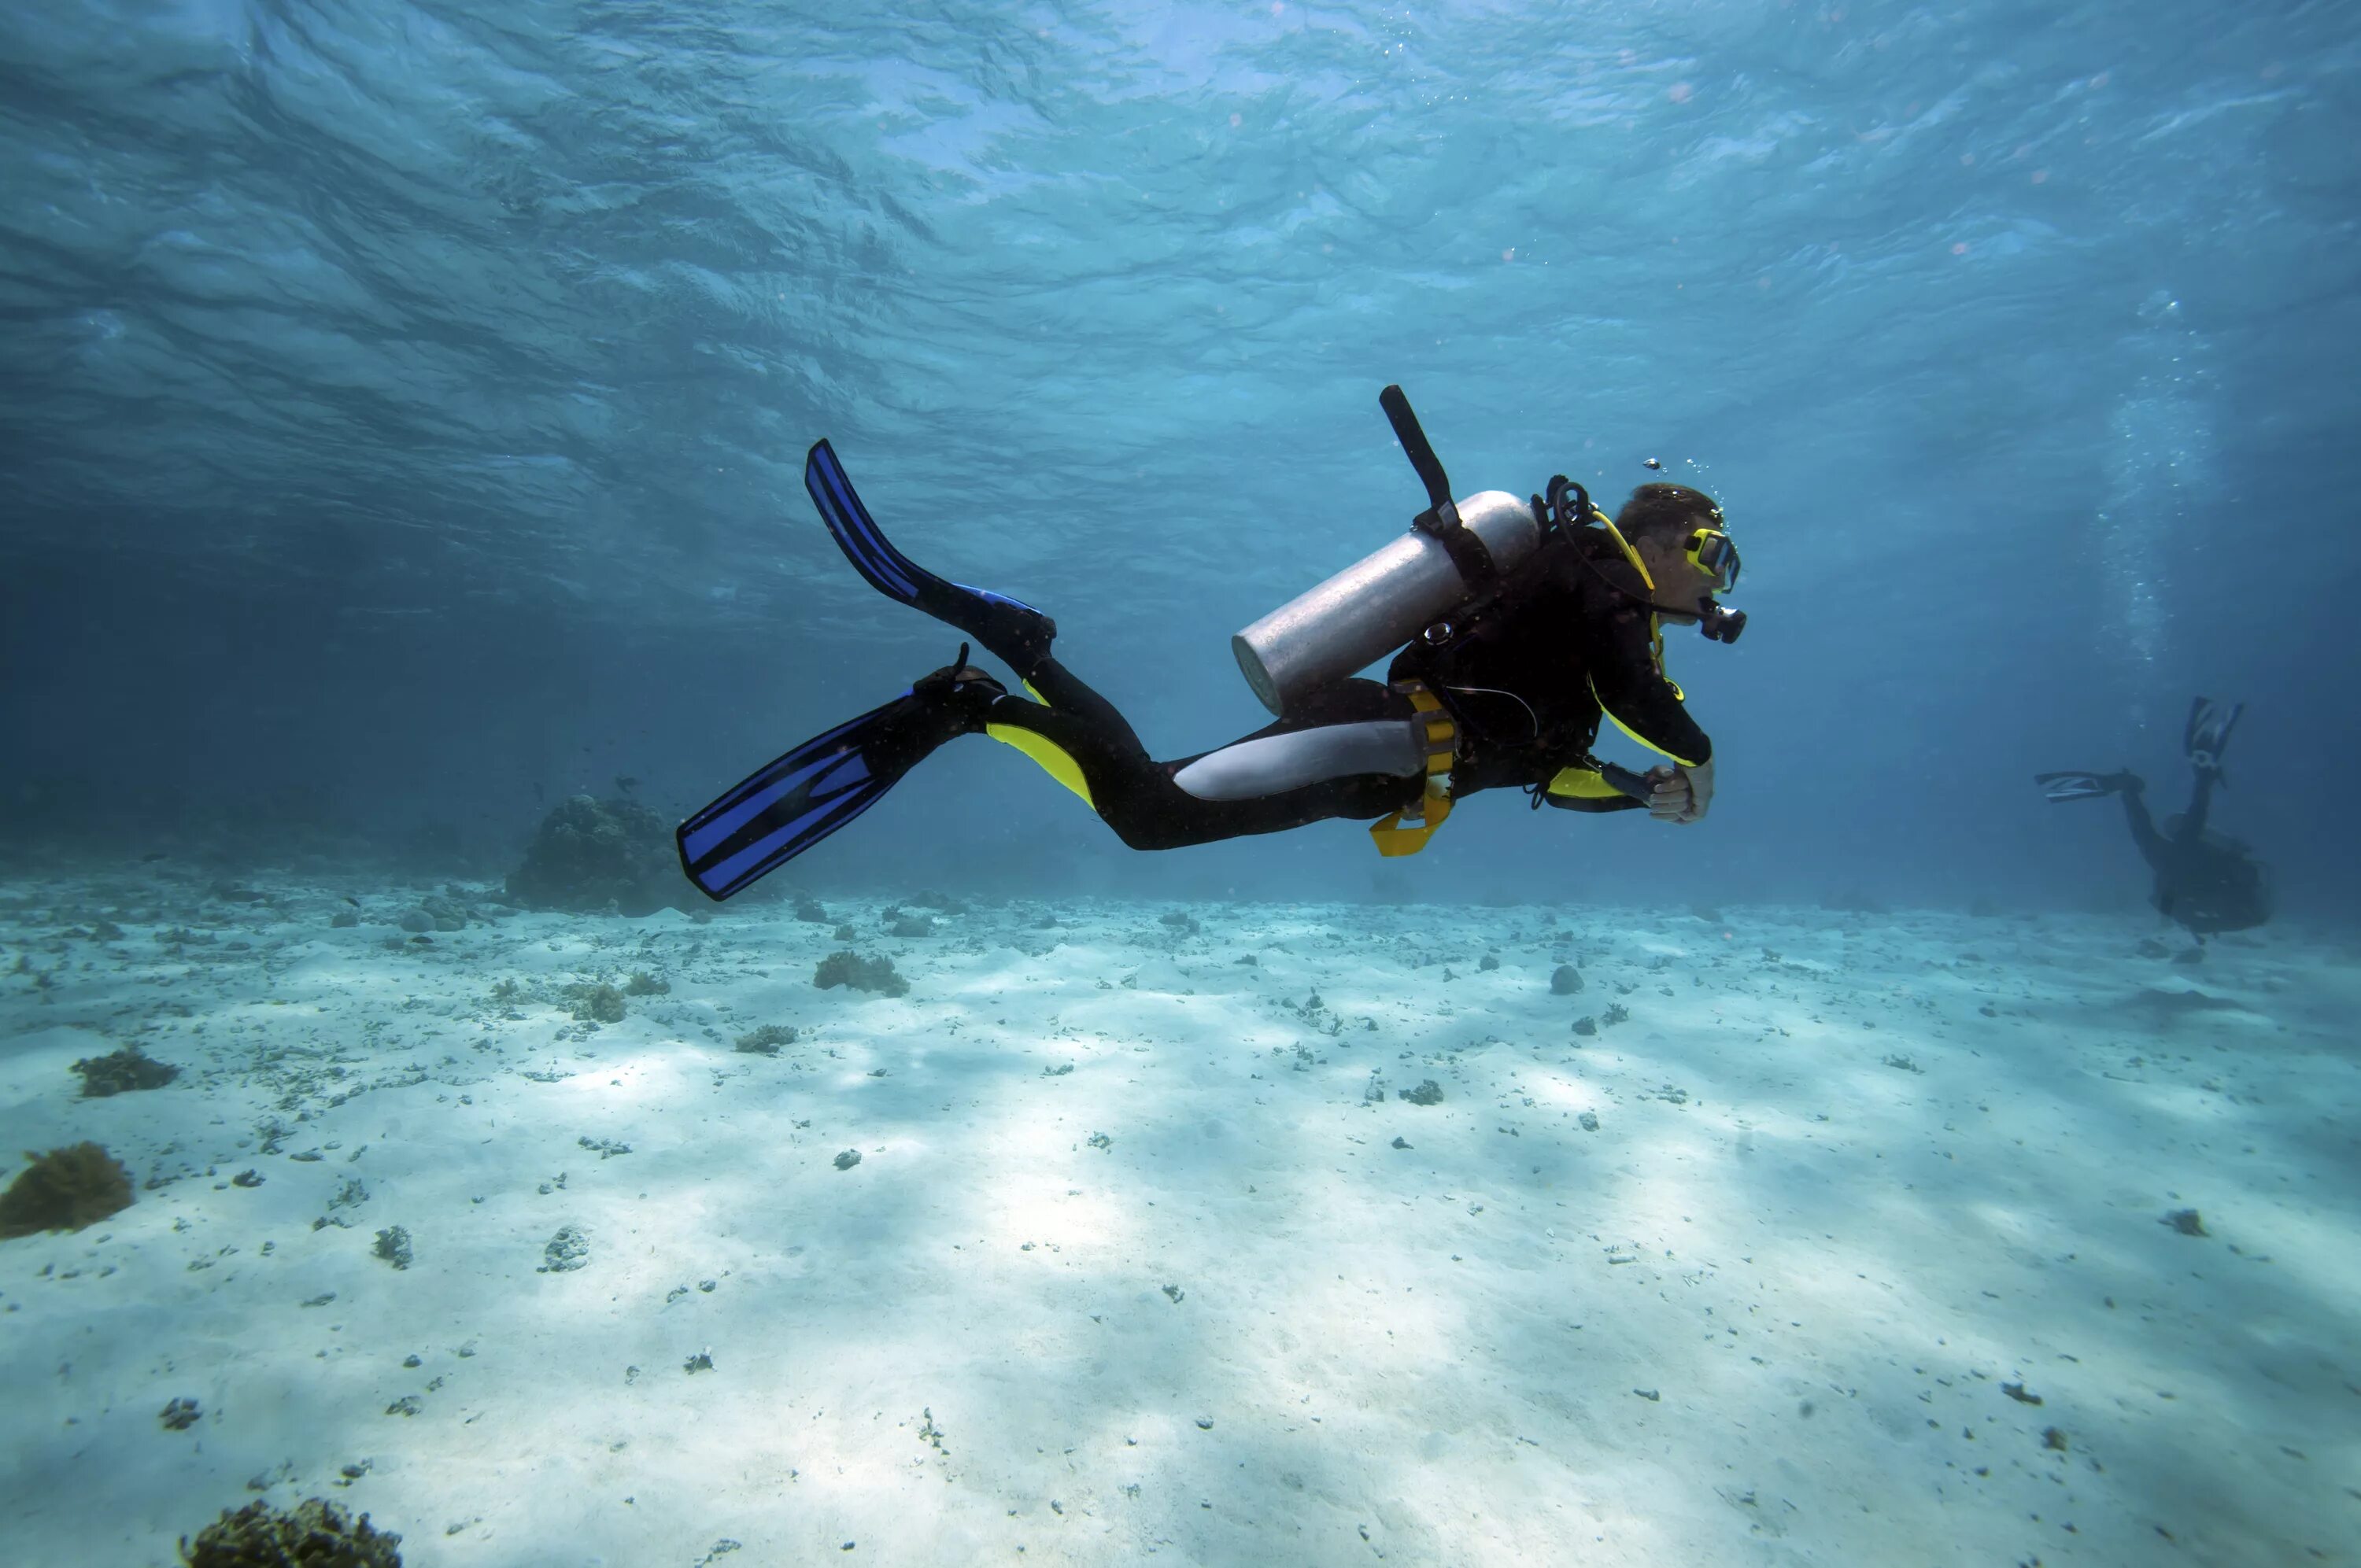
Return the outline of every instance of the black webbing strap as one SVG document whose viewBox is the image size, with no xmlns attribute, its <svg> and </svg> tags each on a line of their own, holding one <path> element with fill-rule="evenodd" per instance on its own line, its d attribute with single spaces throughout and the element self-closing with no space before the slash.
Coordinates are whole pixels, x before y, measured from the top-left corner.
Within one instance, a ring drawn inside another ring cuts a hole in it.
<svg viewBox="0 0 2361 1568">
<path fill-rule="evenodd" d="M 1472 592 L 1483 592 L 1497 584 L 1500 576 L 1496 563 L 1481 538 L 1465 525 L 1454 501 L 1448 478 L 1400 385 L 1389 385 L 1381 390 L 1379 402 L 1397 437 L 1426 490 L 1431 506 L 1413 519 L 1413 527 L 1436 540 L 1446 550 L 1464 582 Z"/>
<path fill-rule="evenodd" d="M 1435 539 L 1445 549 L 1471 593 L 1483 593 L 1498 584 L 1500 576 L 1496 563 L 1484 541 L 1459 519 L 1455 507 L 1446 501 L 1448 520 L 1431 510 L 1413 518 L 1413 527 Z"/>
</svg>

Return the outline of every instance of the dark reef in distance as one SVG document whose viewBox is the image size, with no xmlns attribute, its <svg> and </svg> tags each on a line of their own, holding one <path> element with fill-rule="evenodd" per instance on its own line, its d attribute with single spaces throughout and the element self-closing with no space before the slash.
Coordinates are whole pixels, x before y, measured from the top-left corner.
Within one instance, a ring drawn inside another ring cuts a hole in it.
<svg viewBox="0 0 2361 1568">
<path fill-rule="evenodd" d="M 137 1043 L 109 1054 L 76 1060 L 71 1069 L 83 1078 L 82 1095 L 87 1098 L 109 1097 L 121 1092 L 159 1088 L 172 1081 L 179 1075 L 180 1068 L 150 1058 Z"/>
<path fill-rule="evenodd" d="M 909 982 L 895 971 L 892 959 L 882 956 L 865 957 L 846 949 L 829 954 L 816 966 L 814 984 L 821 990 L 842 986 L 898 998 L 908 993 Z"/>
<path fill-rule="evenodd" d="M 506 879 L 509 898 L 530 910 L 615 914 L 640 917 L 667 907 L 689 909 L 692 891 L 680 871 L 671 827 L 653 810 L 634 800 L 577 795 L 561 802 L 543 819 L 520 867 Z"/>
</svg>

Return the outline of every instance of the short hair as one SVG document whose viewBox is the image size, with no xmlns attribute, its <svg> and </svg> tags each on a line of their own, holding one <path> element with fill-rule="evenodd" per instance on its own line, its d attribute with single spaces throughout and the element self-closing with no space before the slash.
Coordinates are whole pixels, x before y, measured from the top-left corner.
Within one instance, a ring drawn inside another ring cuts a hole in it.
<svg viewBox="0 0 2361 1568">
<path fill-rule="evenodd" d="M 1720 508 L 1709 496 L 1690 487 L 1658 482 L 1642 485 L 1634 490 L 1616 519 L 1617 530 L 1634 543 L 1641 537 L 1662 537 L 1700 527 L 1719 528 L 1723 520 Z"/>
</svg>

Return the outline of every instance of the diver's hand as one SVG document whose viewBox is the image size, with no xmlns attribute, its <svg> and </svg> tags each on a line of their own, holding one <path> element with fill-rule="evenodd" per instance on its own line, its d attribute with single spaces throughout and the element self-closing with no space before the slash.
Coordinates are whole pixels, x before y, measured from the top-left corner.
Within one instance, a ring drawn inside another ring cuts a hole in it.
<svg viewBox="0 0 2361 1568">
<path fill-rule="evenodd" d="M 1683 769 L 1661 766 L 1652 769 L 1647 775 L 1653 786 L 1648 806 L 1655 819 L 1685 825 L 1699 821 L 1706 816 L 1714 789 L 1711 762 Z"/>
</svg>

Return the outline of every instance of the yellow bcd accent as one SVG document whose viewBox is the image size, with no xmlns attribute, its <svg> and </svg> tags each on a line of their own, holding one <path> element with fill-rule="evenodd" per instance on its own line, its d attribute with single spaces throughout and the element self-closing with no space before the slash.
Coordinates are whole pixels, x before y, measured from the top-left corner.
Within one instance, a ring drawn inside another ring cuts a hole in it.
<svg viewBox="0 0 2361 1568">
<path fill-rule="evenodd" d="M 1433 694 L 1419 680 L 1397 682 L 1394 688 L 1409 697 L 1422 723 L 1427 756 L 1423 795 L 1409 827 L 1402 824 L 1409 813 L 1398 811 L 1369 826 L 1370 834 L 1380 854 L 1392 859 L 1422 851 L 1432 833 L 1448 818 L 1453 804 L 1450 790 L 1450 772 L 1455 751 L 1455 726 Z"/>
<path fill-rule="evenodd" d="M 1620 792 L 1606 781 L 1602 773 L 1595 768 L 1565 767 L 1553 776 L 1547 786 L 1547 793 L 1566 797 L 1592 800 L 1620 798 Z"/>
<path fill-rule="evenodd" d="M 1609 709 L 1602 703 L 1598 704 L 1604 716 L 1628 737 L 1640 745 L 1668 758 L 1685 768 L 1697 765 L 1695 760 L 1681 757 L 1641 735 Z M 1594 681 L 1593 685 L 1593 699 L 1598 701 Z M 1676 686 L 1675 696 L 1680 695 Z"/>
</svg>

